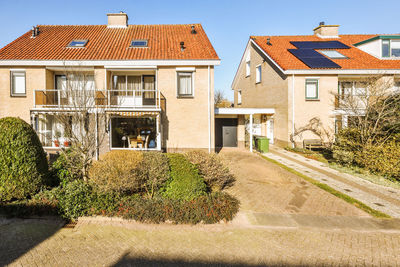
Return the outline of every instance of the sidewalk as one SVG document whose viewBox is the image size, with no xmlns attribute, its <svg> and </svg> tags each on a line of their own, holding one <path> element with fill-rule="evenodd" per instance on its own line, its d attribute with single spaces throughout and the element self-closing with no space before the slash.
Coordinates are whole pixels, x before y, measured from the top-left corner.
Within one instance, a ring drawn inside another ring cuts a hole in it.
<svg viewBox="0 0 400 267">
<path fill-rule="evenodd" d="M 332 169 L 325 164 L 315 160 L 309 159 L 295 153 L 287 151 L 278 147 L 272 146 L 269 153 L 262 154 L 265 156 L 292 168 L 301 173 L 329 186 L 362 202 L 370 207 L 387 214 L 395 218 L 400 218 L 400 190 L 393 188 L 375 184 L 361 178 Z"/>
</svg>

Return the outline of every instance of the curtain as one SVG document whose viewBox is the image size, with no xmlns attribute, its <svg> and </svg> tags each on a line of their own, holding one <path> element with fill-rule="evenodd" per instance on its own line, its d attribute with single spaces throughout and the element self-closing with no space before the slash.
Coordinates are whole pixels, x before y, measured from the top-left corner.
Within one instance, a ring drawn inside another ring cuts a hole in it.
<svg viewBox="0 0 400 267">
<path fill-rule="evenodd" d="M 129 96 L 133 96 L 133 92 L 135 92 L 136 97 L 137 96 L 141 94 L 140 89 L 141 91 L 141 77 L 139 76 L 127 76 L 127 93 Z"/>
<path fill-rule="evenodd" d="M 178 76 L 178 91 L 179 95 L 192 95 L 192 73 L 179 73 Z"/>
<path fill-rule="evenodd" d="M 149 98 L 151 99 L 155 98 L 155 91 L 154 93 L 155 87 L 155 77 L 153 76 L 144 76 L 143 79 L 144 84 L 144 88 L 143 89 L 145 90 L 144 95 L 145 98 Z M 147 91 L 148 90 L 150 91 Z"/>
<path fill-rule="evenodd" d="M 311 83 L 307 83 L 306 90 L 307 90 L 306 93 L 307 98 L 317 98 L 317 83 L 313 82 L 309 82 Z"/>
</svg>

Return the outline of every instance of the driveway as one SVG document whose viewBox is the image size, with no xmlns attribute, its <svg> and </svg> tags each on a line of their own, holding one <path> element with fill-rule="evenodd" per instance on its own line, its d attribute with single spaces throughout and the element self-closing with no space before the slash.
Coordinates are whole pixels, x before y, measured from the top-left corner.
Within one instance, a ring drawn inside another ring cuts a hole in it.
<svg viewBox="0 0 400 267">
<path fill-rule="evenodd" d="M 230 188 L 229 192 L 236 196 L 241 202 L 241 211 L 248 213 L 259 213 L 279 215 L 289 215 L 287 214 L 300 215 L 333 216 L 346 216 L 369 217 L 370 215 L 352 205 L 313 185 L 301 178 L 272 163 L 267 161 L 259 156 L 243 150 L 235 149 L 223 149 L 220 153 L 227 163 L 230 169 L 235 175 L 237 180 L 234 187 Z"/>
</svg>

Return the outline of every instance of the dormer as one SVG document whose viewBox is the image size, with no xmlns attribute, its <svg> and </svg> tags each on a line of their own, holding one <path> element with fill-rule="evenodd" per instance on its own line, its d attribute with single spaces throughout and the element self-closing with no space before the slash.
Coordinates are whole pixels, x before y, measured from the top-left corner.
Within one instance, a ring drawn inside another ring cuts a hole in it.
<svg viewBox="0 0 400 267">
<path fill-rule="evenodd" d="M 363 51 L 368 53 L 378 58 L 383 59 L 395 59 L 400 60 L 400 35 L 382 35 L 380 36 L 376 36 L 372 38 L 363 41 L 353 45 L 355 46 Z"/>
</svg>

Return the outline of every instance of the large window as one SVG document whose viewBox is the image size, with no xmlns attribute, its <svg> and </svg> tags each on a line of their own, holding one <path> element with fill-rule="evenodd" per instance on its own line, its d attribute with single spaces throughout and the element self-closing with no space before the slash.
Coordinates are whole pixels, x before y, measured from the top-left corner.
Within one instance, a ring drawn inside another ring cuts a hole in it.
<svg viewBox="0 0 400 267">
<path fill-rule="evenodd" d="M 306 100 L 315 100 L 319 99 L 319 93 L 318 91 L 319 83 L 318 79 L 306 79 L 305 88 L 305 96 Z"/>
<path fill-rule="evenodd" d="M 193 72 L 177 72 L 177 78 L 178 96 L 181 97 L 191 97 L 194 95 L 194 91 Z"/>
<path fill-rule="evenodd" d="M 260 83 L 262 78 L 261 69 L 261 65 L 258 65 L 256 68 L 256 83 Z"/>
<path fill-rule="evenodd" d="M 26 76 L 24 71 L 11 71 L 11 95 L 14 96 L 26 96 Z"/>
<path fill-rule="evenodd" d="M 116 117 L 111 119 L 111 130 L 112 148 L 120 148 L 143 149 L 153 149 L 157 148 L 157 130 L 156 123 L 157 119 L 154 117 L 136 117 L 132 118 L 124 117 Z"/>
<path fill-rule="evenodd" d="M 382 57 L 400 57 L 400 40 L 382 40 Z"/>
</svg>

